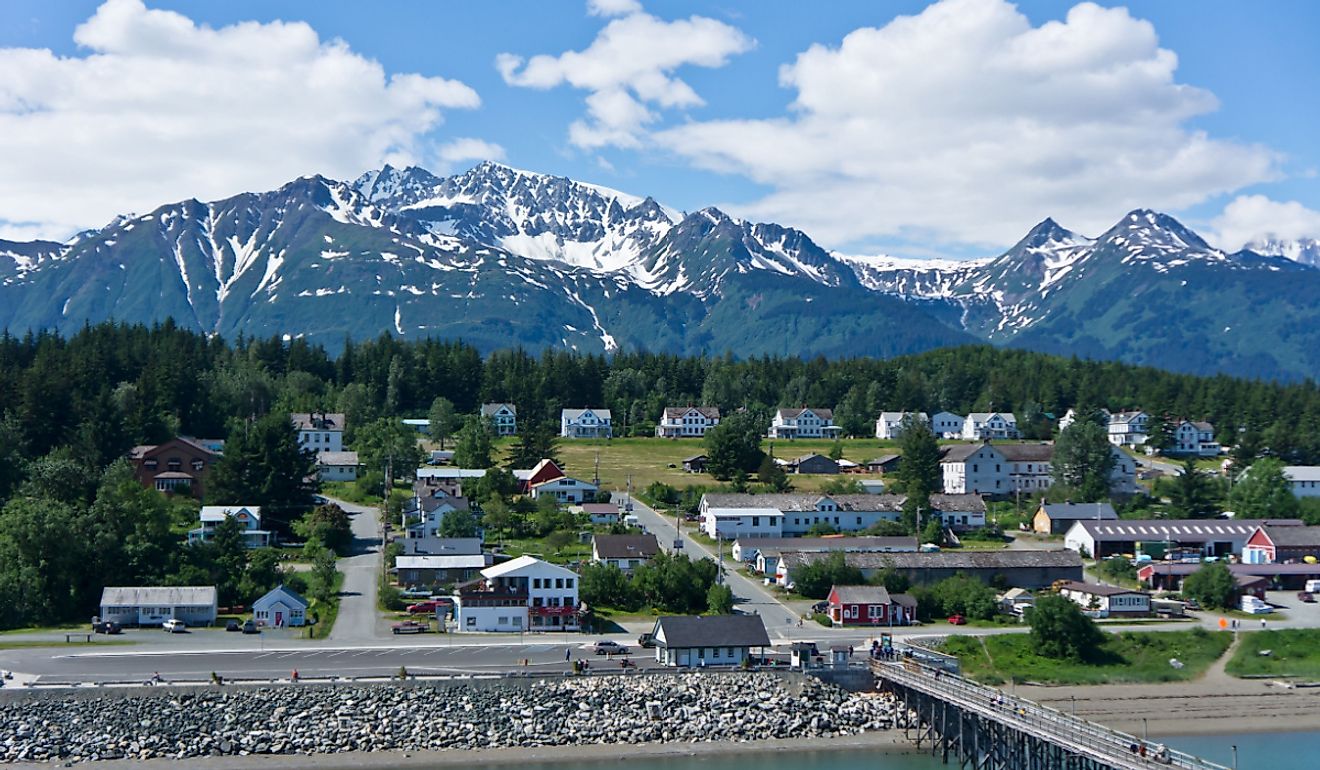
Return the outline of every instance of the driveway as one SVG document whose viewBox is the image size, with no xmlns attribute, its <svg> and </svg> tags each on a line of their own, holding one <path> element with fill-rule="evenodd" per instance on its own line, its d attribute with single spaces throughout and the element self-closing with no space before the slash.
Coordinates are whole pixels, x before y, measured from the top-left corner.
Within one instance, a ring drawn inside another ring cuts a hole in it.
<svg viewBox="0 0 1320 770">
<path fill-rule="evenodd" d="M 350 555 L 340 559 L 337 566 L 345 576 L 341 592 L 338 617 L 329 637 L 330 642 L 345 643 L 368 641 L 389 637 L 377 610 L 377 595 L 382 566 L 381 521 L 379 508 L 357 505 L 339 500 L 332 500 L 349 514 L 353 535 Z"/>
</svg>

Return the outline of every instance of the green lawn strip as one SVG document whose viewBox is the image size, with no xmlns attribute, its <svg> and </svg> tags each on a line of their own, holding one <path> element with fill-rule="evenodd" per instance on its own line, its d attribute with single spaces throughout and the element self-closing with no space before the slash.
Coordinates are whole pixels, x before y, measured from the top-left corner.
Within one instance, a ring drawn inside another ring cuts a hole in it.
<svg viewBox="0 0 1320 770">
<path fill-rule="evenodd" d="M 382 500 L 381 496 L 360 493 L 356 483 L 352 482 L 323 482 L 321 486 L 321 494 L 328 497 L 362 505 L 370 505 L 377 506 L 381 504 Z"/>
<path fill-rule="evenodd" d="M 1153 683 L 1191 680 L 1200 675 L 1227 650 L 1231 643 L 1231 634 L 1196 630 L 1169 632 L 1127 632 L 1109 635 L 1096 661 L 1057 660 L 1038 655 L 1029 634 L 1006 634 L 987 637 L 983 640 L 969 636 L 951 636 L 944 642 L 944 651 L 959 658 L 964 675 L 987 684 L 998 685 L 1012 681 L 1051 684 Z M 1174 657 L 1184 665 L 1180 670 L 1168 663 Z"/>
<path fill-rule="evenodd" d="M 708 474 L 696 474 L 685 472 L 682 467 L 682 460 L 706 452 L 700 439 L 621 438 L 609 440 L 560 440 L 558 453 L 566 472 L 573 476 L 590 480 L 595 473 L 597 456 L 602 488 L 609 490 L 625 490 L 630 476 L 634 494 L 656 481 L 680 488 L 695 486 L 714 486 L 720 483 Z M 844 458 L 860 463 L 882 454 L 893 453 L 895 444 L 874 439 L 844 439 Z M 814 453 L 828 455 L 833 443 L 828 440 L 807 440 L 789 441 L 773 441 L 775 456 L 786 459 Z M 833 475 L 790 475 L 789 479 L 798 492 L 815 492 L 825 482 L 839 478 Z M 867 479 L 880 477 L 859 475 L 848 478 Z M 769 452 L 771 442 L 765 441 L 761 447 Z"/>
<path fill-rule="evenodd" d="M 1290 629 L 1286 630 L 1255 632 L 1244 635 L 1233 657 L 1226 666 L 1226 671 L 1231 675 L 1239 677 L 1269 676 L 1320 679 L 1320 629 Z M 1269 656 L 1260 655 L 1268 649 Z"/>
<path fill-rule="evenodd" d="M 337 572 L 334 585 L 333 598 L 328 604 L 317 604 L 310 610 L 318 614 L 318 621 L 314 627 L 314 638 L 324 639 L 329 636 L 337 619 L 340 602 L 339 594 L 342 589 L 345 576 L 343 572 Z"/>
<path fill-rule="evenodd" d="M 86 632 L 90 631 L 90 626 L 88 622 L 84 621 L 50 626 L 34 627 L 24 627 L 0 631 L 0 638 L 7 635 L 49 633 L 82 632 Z"/>
<path fill-rule="evenodd" d="M 85 647 L 108 646 L 121 646 L 138 644 L 138 641 L 122 639 L 99 639 L 94 637 L 93 641 L 75 641 L 71 642 L 57 641 L 0 641 L 0 650 L 40 648 Z"/>
</svg>

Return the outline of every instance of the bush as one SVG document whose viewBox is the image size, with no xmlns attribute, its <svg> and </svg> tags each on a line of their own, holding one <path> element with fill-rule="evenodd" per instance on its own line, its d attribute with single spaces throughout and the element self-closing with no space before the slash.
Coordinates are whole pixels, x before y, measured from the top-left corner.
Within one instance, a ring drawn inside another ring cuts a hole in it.
<svg viewBox="0 0 1320 770">
<path fill-rule="evenodd" d="M 1233 600 L 1237 592 L 1236 580 L 1224 562 L 1212 562 L 1204 565 L 1195 572 L 1185 578 L 1182 588 L 1182 593 L 1198 602 L 1205 607 L 1213 609 L 1224 609 L 1232 607 Z"/>
<path fill-rule="evenodd" d="M 1133 563 L 1129 560 L 1120 556 L 1115 556 L 1098 562 L 1096 569 L 1103 577 L 1116 582 L 1122 580 L 1133 581 L 1137 579 L 1137 570 Z"/>
<path fill-rule="evenodd" d="M 859 585 L 865 582 L 860 570 L 847 564 L 845 554 L 841 552 L 832 552 L 826 558 L 808 563 L 792 571 L 791 580 L 796 586 L 797 592 L 809 598 L 824 599 L 834 585 Z"/>
<path fill-rule="evenodd" d="M 1104 635 L 1092 619 L 1086 616 L 1078 605 L 1066 598 L 1052 593 L 1038 597 L 1028 619 L 1031 629 L 1030 634 L 1037 653 L 1046 657 L 1079 661 L 1095 659 L 1104 640 Z"/>
</svg>

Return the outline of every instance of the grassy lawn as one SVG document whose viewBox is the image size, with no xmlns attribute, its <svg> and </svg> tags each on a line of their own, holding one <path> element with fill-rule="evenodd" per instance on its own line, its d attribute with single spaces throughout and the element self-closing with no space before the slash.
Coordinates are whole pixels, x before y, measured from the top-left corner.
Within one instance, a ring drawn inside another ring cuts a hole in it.
<svg viewBox="0 0 1320 770">
<path fill-rule="evenodd" d="M 1238 649 L 1225 668 L 1232 676 L 1270 676 L 1320 679 L 1320 629 L 1291 629 L 1287 630 L 1256 632 L 1244 635 Z M 1271 653 L 1266 657 L 1259 654 L 1265 649 Z"/>
<path fill-rule="evenodd" d="M 38 627 L 27 627 L 8 630 L 0 631 L 0 638 L 7 635 L 24 634 L 66 632 L 85 632 L 90 631 L 90 623 L 85 622 L 74 622 L 58 625 Z"/>
<path fill-rule="evenodd" d="M 987 684 L 996 685 L 1012 681 L 1063 684 L 1149 683 L 1191 680 L 1200 675 L 1228 649 L 1232 636 L 1224 632 L 1196 631 L 1124 633 L 1109 635 L 1096 662 L 1056 660 L 1037 655 L 1029 634 L 1008 634 L 985 637 L 951 636 L 944 643 L 944 651 L 958 656 L 964 675 Z M 1168 665 L 1170 658 L 1176 658 L 1185 665 L 1181 670 Z"/>
<path fill-rule="evenodd" d="M 340 482 L 323 482 L 321 486 L 321 495 L 363 505 L 379 505 L 382 501 L 381 496 L 360 493 L 356 483 L 339 481 Z"/>
<path fill-rule="evenodd" d="M 312 630 L 313 638 L 327 638 L 330 634 L 337 619 L 340 601 L 339 593 L 342 589 L 345 576 L 343 572 L 336 572 L 333 599 L 328 605 L 316 604 L 308 611 L 318 613 L 318 621 Z"/>
<path fill-rule="evenodd" d="M 705 452 L 702 441 L 698 439 L 625 438 L 609 440 L 560 440 L 559 454 L 568 474 L 589 480 L 594 474 L 598 454 L 601 483 L 604 490 L 625 489 L 631 476 L 634 493 L 657 481 L 680 488 L 697 485 L 713 486 L 720 483 L 708 474 L 694 474 L 683 471 L 682 460 Z M 894 451 L 895 442 L 872 439 L 844 439 L 844 458 L 857 462 L 864 462 L 876 456 Z M 786 459 L 812 453 L 828 454 L 833 442 L 826 440 L 776 440 L 773 449 L 775 456 Z M 816 492 L 821 484 L 837 477 L 830 475 L 790 475 L 795 491 Z M 849 478 L 874 479 L 880 476 L 858 475 Z M 762 448 L 769 453 L 771 442 L 765 441 Z"/>
<path fill-rule="evenodd" d="M 501 539 L 487 545 L 498 545 L 503 553 L 511 557 L 517 557 L 523 555 L 532 555 L 555 564 L 564 564 L 587 561 L 591 558 L 591 542 L 581 543 L 575 539 L 561 548 L 554 548 L 543 538 L 528 538 L 526 539 Z"/>
</svg>

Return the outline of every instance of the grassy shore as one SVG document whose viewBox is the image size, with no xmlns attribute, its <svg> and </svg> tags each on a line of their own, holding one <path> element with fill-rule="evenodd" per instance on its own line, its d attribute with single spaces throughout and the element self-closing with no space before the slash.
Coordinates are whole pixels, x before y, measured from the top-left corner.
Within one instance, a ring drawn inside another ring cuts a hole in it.
<svg viewBox="0 0 1320 770">
<path fill-rule="evenodd" d="M 1237 677 L 1256 676 L 1294 677 L 1313 679 L 1320 679 L 1320 629 L 1291 629 L 1274 631 L 1264 631 L 1245 634 L 1234 655 L 1225 668 L 1228 673 Z M 1262 655 L 1266 650 L 1270 654 Z"/>
<path fill-rule="evenodd" d="M 1130 632 L 1110 635 L 1093 661 L 1058 660 L 1038 655 L 1029 634 L 1010 634 L 984 637 L 954 636 L 946 640 L 944 650 L 959 657 L 964 675 L 987 684 L 997 685 L 1013 681 L 1052 684 L 1102 684 L 1188 681 L 1199 676 L 1229 648 L 1232 637 L 1229 633 L 1195 630 L 1172 632 Z M 1168 661 L 1175 658 L 1184 665 L 1175 669 Z"/>
</svg>

